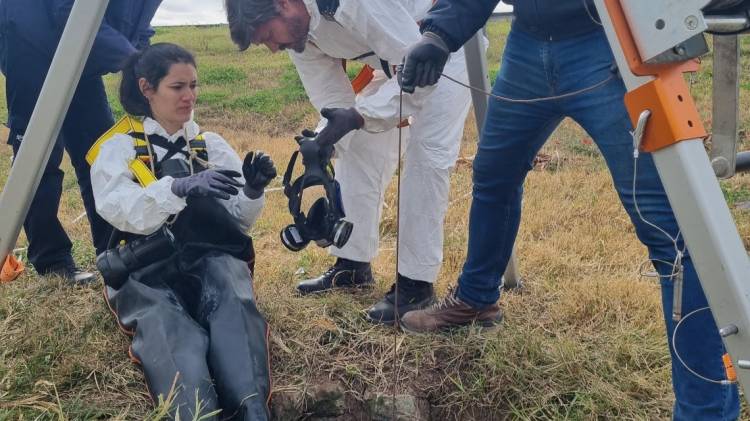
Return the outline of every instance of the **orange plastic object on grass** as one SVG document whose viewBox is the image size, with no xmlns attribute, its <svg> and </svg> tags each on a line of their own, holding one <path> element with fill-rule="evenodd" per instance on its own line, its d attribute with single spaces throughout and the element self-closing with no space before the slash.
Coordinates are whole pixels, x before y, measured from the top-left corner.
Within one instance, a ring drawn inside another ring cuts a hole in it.
<svg viewBox="0 0 750 421">
<path fill-rule="evenodd" d="M 7 283 L 12 281 L 19 277 L 24 271 L 25 267 L 23 263 L 16 258 L 13 254 L 9 254 L 6 258 L 4 262 L 0 271 L 0 283 Z"/>
</svg>

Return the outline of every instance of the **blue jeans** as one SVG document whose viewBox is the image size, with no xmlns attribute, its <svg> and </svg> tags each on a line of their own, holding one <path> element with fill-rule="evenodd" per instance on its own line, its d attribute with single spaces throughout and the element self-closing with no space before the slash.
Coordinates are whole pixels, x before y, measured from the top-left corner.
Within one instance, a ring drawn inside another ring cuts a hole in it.
<svg viewBox="0 0 750 421">
<path fill-rule="evenodd" d="M 519 226 L 524 180 L 538 151 L 563 118 L 570 117 L 583 127 L 594 140 L 603 155 L 622 203 L 634 224 L 637 236 L 648 249 L 651 260 L 674 261 L 676 252 L 671 240 L 642 221 L 636 212 L 632 194 L 633 172 L 631 124 L 623 102 L 624 86 L 618 78 L 597 89 L 566 99 L 526 104 L 508 103 L 491 100 L 473 168 L 474 176 L 473 200 L 470 213 L 468 255 L 459 280 L 458 297 L 476 308 L 483 308 L 498 301 L 501 277 L 509 260 Z M 508 37 L 500 71 L 493 89 L 494 94 L 515 98 L 533 98 L 557 95 L 591 86 L 610 76 L 613 58 L 603 30 L 561 41 L 543 41 L 514 29 Z M 737 387 L 712 384 L 693 376 L 675 358 L 671 337 L 675 324 L 672 320 L 672 281 L 668 279 L 672 266 L 656 262 L 655 267 L 662 276 L 662 298 L 669 345 L 673 360 L 672 371 L 675 396 L 674 420 L 719 420 L 736 419 L 740 414 Z M 681 356 L 690 367 L 707 378 L 720 380 L 726 378 L 721 356 L 725 351 L 710 311 L 702 311 L 685 322 L 678 333 L 676 344 Z M 640 154 L 637 172 L 637 199 L 644 217 L 674 236 L 678 234 L 678 226 L 650 154 Z M 684 260 L 683 314 L 708 305 L 689 255 Z"/>
</svg>

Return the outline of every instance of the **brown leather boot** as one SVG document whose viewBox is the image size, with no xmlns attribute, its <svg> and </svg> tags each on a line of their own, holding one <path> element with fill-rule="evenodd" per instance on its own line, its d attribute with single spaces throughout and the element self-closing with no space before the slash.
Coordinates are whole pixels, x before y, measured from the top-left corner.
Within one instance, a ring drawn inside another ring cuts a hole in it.
<svg viewBox="0 0 750 421">
<path fill-rule="evenodd" d="M 475 309 L 456 296 L 455 291 L 451 291 L 444 299 L 430 307 L 422 310 L 410 311 L 400 318 L 400 325 L 404 331 L 412 333 L 426 333 L 437 332 L 468 325 L 473 323 L 483 328 L 494 328 L 501 322 L 503 317 L 502 312 L 497 304 L 488 307 L 480 310 Z"/>
</svg>

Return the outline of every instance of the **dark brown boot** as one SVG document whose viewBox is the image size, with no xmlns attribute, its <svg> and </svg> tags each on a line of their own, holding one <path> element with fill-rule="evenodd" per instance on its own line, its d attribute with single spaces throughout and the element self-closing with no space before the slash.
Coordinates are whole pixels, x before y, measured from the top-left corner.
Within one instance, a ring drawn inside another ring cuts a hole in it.
<svg viewBox="0 0 750 421">
<path fill-rule="evenodd" d="M 399 278 L 397 284 L 393 284 L 391 288 L 384 298 L 368 309 L 366 317 L 368 321 L 378 324 L 394 325 L 396 320 L 396 309 L 398 309 L 398 316 L 399 318 L 410 311 L 427 308 L 435 301 L 434 289 L 431 283 L 409 279 L 399 274 Z M 398 306 L 396 306 L 396 288 L 398 284 Z"/>
<path fill-rule="evenodd" d="M 472 324 L 485 328 L 494 328 L 502 321 L 502 312 L 496 303 L 481 310 L 475 309 L 456 296 L 455 291 L 451 291 L 443 300 L 426 309 L 411 311 L 405 314 L 400 320 L 400 324 L 403 330 L 412 333 L 425 333 L 438 332 Z"/>
</svg>

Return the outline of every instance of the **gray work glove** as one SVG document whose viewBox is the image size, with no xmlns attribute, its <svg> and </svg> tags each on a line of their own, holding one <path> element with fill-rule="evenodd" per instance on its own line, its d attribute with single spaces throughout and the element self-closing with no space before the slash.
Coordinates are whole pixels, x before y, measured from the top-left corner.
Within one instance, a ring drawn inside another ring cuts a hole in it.
<svg viewBox="0 0 750 421">
<path fill-rule="evenodd" d="M 422 35 L 422 39 L 412 46 L 405 57 L 402 71 L 399 74 L 398 80 L 404 92 L 413 93 L 416 87 L 421 87 L 430 86 L 436 84 L 440 77 L 446 64 L 450 54 L 450 50 L 447 45 L 437 34 L 430 32 L 426 32 Z"/>
<path fill-rule="evenodd" d="M 321 130 L 316 139 L 321 148 L 333 145 L 351 131 L 359 129 L 363 127 L 365 122 L 363 117 L 353 108 L 323 108 L 320 115 L 328 120 L 326 127 Z"/>
<path fill-rule="evenodd" d="M 209 169 L 186 177 L 174 179 L 171 188 L 172 192 L 177 196 L 183 198 L 188 197 L 212 197 L 227 200 L 232 195 L 238 194 L 238 188 L 244 185 L 234 178 L 241 177 L 241 174 L 235 171 L 223 169 Z"/>
<path fill-rule="evenodd" d="M 246 182 L 243 190 L 245 195 L 251 199 L 257 199 L 262 195 L 265 188 L 277 175 L 277 171 L 270 156 L 260 151 L 248 152 L 243 162 L 242 171 Z"/>
</svg>

